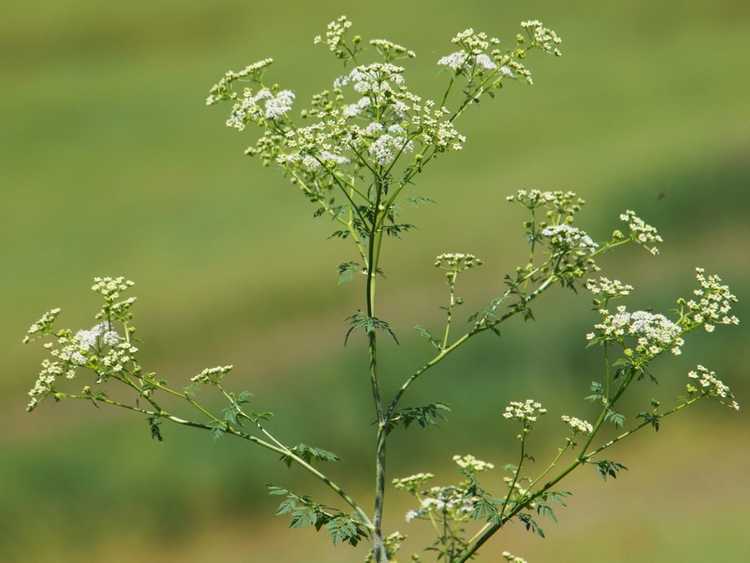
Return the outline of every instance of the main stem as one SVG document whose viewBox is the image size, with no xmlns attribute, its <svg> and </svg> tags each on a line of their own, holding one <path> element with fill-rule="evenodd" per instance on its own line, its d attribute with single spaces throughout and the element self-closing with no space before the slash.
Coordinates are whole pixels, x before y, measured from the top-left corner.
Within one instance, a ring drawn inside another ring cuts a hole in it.
<svg viewBox="0 0 750 563">
<path fill-rule="evenodd" d="M 382 526 L 385 491 L 386 457 L 386 420 L 384 404 L 381 395 L 377 369 L 377 337 L 374 330 L 368 330 L 369 366 L 372 391 L 377 419 L 375 492 L 373 526 L 373 553 L 376 563 L 387 563 L 388 559 L 383 537 Z M 367 315 L 371 318 L 375 318 L 375 277 L 377 272 L 381 231 L 378 227 L 381 201 L 385 187 L 382 178 L 375 174 L 376 196 L 375 203 L 372 215 L 372 224 L 368 244 L 368 253 L 366 295 Z"/>
</svg>

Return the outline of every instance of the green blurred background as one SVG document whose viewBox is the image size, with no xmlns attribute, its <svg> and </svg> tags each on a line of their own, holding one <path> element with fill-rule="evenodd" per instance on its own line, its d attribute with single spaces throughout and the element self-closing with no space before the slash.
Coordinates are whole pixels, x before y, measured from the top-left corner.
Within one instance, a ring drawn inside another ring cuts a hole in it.
<svg viewBox="0 0 750 563">
<path fill-rule="evenodd" d="M 408 212 L 420 228 L 387 250 L 380 309 L 402 336 L 402 346 L 384 344 L 385 386 L 392 388 L 431 352 L 410 328 L 417 323 L 437 327 L 445 288 L 430 262 L 440 251 L 471 251 L 487 263 L 461 287 L 468 304 L 480 306 L 500 288 L 502 275 L 522 259 L 521 215 L 504 203 L 504 196 L 520 187 L 577 189 L 590 203 L 581 220 L 591 232 L 605 237 L 623 208 L 633 208 L 662 230 L 666 243 L 659 259 L 630 248 L 603 263 L 611 274 L 637 286 L 633 306 L 664 307 L 693 287 L 692 269 L 696 264 L 721 273 L 741 298 L 739 316 L 749 318 L 750 105 L 748 69 L 750 6 L 745 0 L 594 2 L 435 2 L 143 1 L 106 3 L 77 0 L 10 1 L 0 19 L 0 62 L 2 73 L 0 148 L 0 287 L 2 362 L 0 387 L 0 562 L 138 562 L 354 562 L 364 557 L 309 531 L 288 531 L 263 487 L 269 481 L 330 500 L 316 483 L 257 449 L 190 430 L 166 427 L 164 444 L 153 442 L 142 419 L 80 404 L 44 405 L 32 417 L 24 414 L 25 392 L 34 380 L 40 352 L 19 344 L 27 325 L 52 305 L 64 307 L 63 326 L 88 326 L 97 302 L 87 289 L 94 275 L 123 273 L 136 281 L 144 365 L 179 382 L 207 366 L 234 363 L 237 387 L 254 391 L 258 404 L 278 413 L 272 425 L 282 436 L 332 449 L 345 459 L 330 472 L 366 499 L 370 492 L 371 415 L 362 341 L 343 348 L 344 319 L 362 302 L 359 285 L 336 286 L 336 264 L 351 258 L 346 243 L 326 240 L 332 225 L 310 219 L 311 207 L 277 173 L 241 156 L 252 137 L 223 128 L 224 111 L 203 107 L 206 91 L 224 71 L 266 57 L 277 58 L 273 76 L 304 98 L 327 85 L 339 67 L 310 41 L 334 17 L 345 11 L 365 37 L 387 37 L 418 51 L 410 83 L 422 93 L 443 80 L 433 63 L 450 50 L 449 37 L 469 25 L 511 39 L 521 19 L 541 18 L 565 38 L 563 59 L 532 60 L 536 86 L 513 85 L 494 102 L 469 113 L 459 127 L 470 137 L 465 151 L 441 160 L 421 178 L 419 191 L 440 203 Z M 575 494 L 559 525 L 547 524 L 545 541 L 515 529 L 496 539 L 480 561 L 496 561 L 504 548 L 537 562 L 744 562 L 750 560 L 747 419 L 707 403 L 682 418 L 669 419 L 659 436 L 644 432 L 612 456 L 631 468 L 619 480 L 605 484 L 589 469 L 570 480 Z M 451 454 L 470 451 L 501 466 L 515 458 L 513 435 L 497 414 L 507 400 L 534 396 L 553 407 L 532 453 L 550 452 L 556 417 L 565 412 L 591 418 L 591 406 L 581 400 L 600 360 L 596 352 L 583 350 L 583 335 L 594 320 L 586 297 L 555 290 L 536 309 L 538 322 L 509 324 L 502 339 L 478 338 L 416 387 L 410 404 L 443 399 L 455 409 L 444 428 L 400 433 L 391 445 L 392 476 L 430 469 L 452 480 Z M 686 370 L 699 361 L 713 368 L 747 401 L 748 330 L 742 327 L 691 338 L 682 357 L 659 363 L 660 386 L 643 384 L 628 406 L 631 415 L 652 395 L 669 400 L 684 383 Z M 388 517 L 419 546 L 427 539 L 425 526 L 400 524 L 410 499 L 391 494 Z"/>
</svg>

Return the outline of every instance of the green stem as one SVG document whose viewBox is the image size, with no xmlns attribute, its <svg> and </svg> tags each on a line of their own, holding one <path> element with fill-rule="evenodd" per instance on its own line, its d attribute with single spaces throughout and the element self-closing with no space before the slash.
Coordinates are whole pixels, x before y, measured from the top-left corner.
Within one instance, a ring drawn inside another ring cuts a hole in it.
<svg viewBox="0 0 750 563">
<path fill-rule="evenodd" d="M 512 480 L 510 484 L 508 492 L 502 506 L 499 518 L 502 520 L 506 510 L 508 507 L 516 485 L 520 476 L 526 455 L 525 450 L 526 444 L 526 440 L 529 430 L 525 422 L 521 434 L 521 447 L 519 463 L 518 464 Z"/>
<path fill-rule="evenodd" d="M 523 510 L 580 466 L 589 462 L 591 458 L 636 432 L 651 424 L 649 421 L 645 421 L 591 451 L 587 450 L 604 422 L 607 413 L 621 397 L 633 379 L 632 374 L 620 387 L 610 403 L 604 407 L 587 441 L 581 449 L 581 452 L 575 460 L 555 478 L 549 481 L 535 493 L 530 493 L 528 497 L 521 502 L 517 503 L 514 509 L 506 516 L 489 526 L 484 531 L 462 555 L 456 563 L 463 563 L 472 557 L 484 543 L 490 539 L 503 525 Z M 703 397 L 699 396 L 678 405 L 660 416 L 664 418 L 680 411 L 695 403 Z"/>
<path fill-rule="evenodd" d="M 441 348 L 443 351 L 447 346 L 452 322 L 453 312 L 456 303 L 455 294 L 455 285 L 457 276 L 457 272 L 449 272 L 447 275 L 447 279 L 449 287 L 449 304 L 447 310 L 447 316 Z"/>
<path fill-rule="evenodd" d="M 374 331 L 369 331 L 368 335 L 369 367 L 372 392 L 377 419 L 375 492 L 373 526 L 373 554 L 376 563 L 387 563 L 388 559 L 383 536 L 382 527 L 385 493 L 386 453 L 386 416 L 378 378 L 377 363 L 377 338 Z M 385 187 L 381 178 L 377 175 L 375 179 L 376 189 L 376 196 L 373 210 L 372 225 L 368 242 L 368 262 L 366 292 L 367 315 L 372 319 L 375 315 L 375 278 L 378 266 L 379 246 L 378 242 L 379 234 L 378 226 L 381 200 Z"/>
<path fill-rule="evenodd" d="M 392 400 L 387 410 L 386 421 L 394 414 L 403 396 L 412 384 L 426 372 L 439 363 L 451 353 L 467 342 L 471 338 L 504 322 L 518 313 L 521 309 L 512 309 L 497 319 L 491 322 L 478 325 L 446 347 L 442 348 L 439 353 L 406 379 Z M 527 296 L 526 301 L 527 303 L 536 298 L 554 283 L 557 278 L 556 274 L 552 274 L 533 292 Z M 530 277 L 536 274 L 540 269 L 540 267 L 527 274 Z M 510 295 L 510 289 L 503 294 L 503 299 Z"/>
<path fill-rule="evenodd" d="M 317 469 L 299 457 L 270 434 L 263 429 L 264 433 L 271 439 L 272 443 L 241 431 L 228 424 L 224 423 L 212 414 L 207 414 L 212 420 L 221 424 L 221 430 L 225 433 L 245 440 L 291 459 L 323 482 L 351 506 L 360 517 L 365 526 L 372 529 L 373 525 L 366 513 L 341 487 Z M 69 398 L 81 400 L 94 401 L 139 413 L 151 417 L 164 419 L 180 425 L 212 431 L 215 431 L 217 427 L 212 425 L 193 421 L 178 417 L 162 409 L 150 410 L 130 405 L 104 396 L 56 393 L 56 398 L 61 399 Z M 186 399 L 185 395 L 163 386 L 161 388 L 171 394 Z M 193 400 L 189 402 L 204 414 L 207 410 Z"/>
</svg>

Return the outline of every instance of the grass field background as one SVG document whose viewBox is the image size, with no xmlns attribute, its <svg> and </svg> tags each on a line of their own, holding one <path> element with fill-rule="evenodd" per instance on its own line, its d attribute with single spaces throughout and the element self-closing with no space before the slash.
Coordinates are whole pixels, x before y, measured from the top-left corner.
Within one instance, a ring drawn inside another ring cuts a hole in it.
<svg viewBox="0 0 750 563">
<path fill-rule="evenodd" d="M 660 259 L 630 248 L 603 261 L 609 273 L 637 286 L 634 306 L 663 308 L 692 289 L 694 265 L 720 272 L 740 296 L 739 316 L 747 320 L 750 307 L 750 78 L 747 71 L 750 4 L 736 0 L 643 2 L 502 3 L 486 0 L 448 3 L 383 1 L 374 3 L 255 1 L 94 3 L 81 0 L 39 0 L 6 6 L 0 22 L 0 66 L 2 73 L 0 147 L 0 343 L 0 561 L 54 563 L 90 561 L 208 562 L 344 562 L 364 558 L 309 531 L 288 531 L 263 487 L 270 481 L 327 498 L 316 484 L 255 448 L 168 426 L 164 444 L 154 443 L 143 420 L 78 404 L 44 405 L 32 417 L 24 414 L 25 393 L 35 377 L 40 352 L 19 344 L 27 325 L 52 305 L 64 308 L 63 326 L 87 326 L 98 304 L 87 288 L 93 275 L 125 274 L 136 281 L 144 365 L 179 381 L 217 363 L 237 365 L 237 387 L 253 390 L 258 404 L 278 413 L 273 425 L 280 435 L 336 451 L 345 461 L 330 471 L 366 499 L 370 486 L 371 416 L 363 341 L 342 347 L 346 318 L 361 305 L 361 287 L 336 285 L 336 264 L 351 258 L 346 243 L 326 240 L 333 227 L 310 218 L 312 209 L 280 175 L 241 155 L 253 137 L 223 128 L 224 113 L 202 105 L 208 88 L 225 71 L 271 55 L 277 60 L 272 75 L 304 100 L 341 71 L 312 38 L 334 17 L 345 11 L 365 37 L 387 37 L 418 51 L 410 81 L 422 93 L 443 82 L 433 61 L 450 51 L 450 36 L 469 25 L 511 39 L 521 19 L 540 18 L 564 36 L 564 58 L 532 60 L 537 85 L 512 84 L 492 103 L 468 113 L 460 128 L 469 138 L 465 151 L 444 159 L 422 176 L 418 191 L 439 203 L 408 212 L 420 228 L 386 250 L 387 278 L 379 285 L 382 311 L 401 335 L 402 346 L 384 344 L 385 385 L 392 389 L 431 352 L 410 327 L 438 325 L 445 288 L 431 261 L 440 251 L 474 251 L 486 263 L 460 290 L 468 303 L 482 306 L 525 252 L 520 214 L 504 202 L 516 188 L 574 189 L 589 201 L 581 223 L 603 237 L 627 207 L 661 228 L 666 242 Z M 745 562 L 750 558 L 747 418 L 706 403 L 686 416 L 668 421 L 660 436 L 643 433 L 614 455 L 631 470 L 606 485 L 590 470 L 572 478 L 572 503 L 542 541 L 516 529 L 496 540 L 479 561 L 496 561 L 504 548 L 537 562 Z M 501 339 L 479 338 L 416 387 L 410 404 L 443 399 L 455 410 L 444 428 L 400 434 L 391 446 L 392 476 L 436 468 L 452 479 L 451 454 L 470 451 L 501 466 L 515 456 L 513 434 L 497 414 L 508 400 L 533 396 L 555 407 L 533 450 L 542 455 L 563 411 L 591 415 L 582 399 L 600 358 L 583 347 L 583 335 L 594 321 L 586 297 L 555 291 L 536 308 L 537 323 L 510 323 Z M 684 357 L 659 363 L 660 386 L 642 385 L 632 413 L 650 396 L 669 398 L 683 385 L 687 370 L 699 360 L 717 371 L 748 402 L 749 331 L 743 327 L 690 338 Z M 425 526 L 401 524 L 409 499 L 391 493 L 387 513 L 418 547 L 427 538 Z"/>
</svg>

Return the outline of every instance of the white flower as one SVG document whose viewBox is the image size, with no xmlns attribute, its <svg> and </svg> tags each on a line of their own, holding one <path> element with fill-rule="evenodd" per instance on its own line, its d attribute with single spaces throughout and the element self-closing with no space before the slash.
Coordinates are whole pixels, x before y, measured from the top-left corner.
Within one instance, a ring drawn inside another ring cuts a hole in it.
<svg viewBox="0 0 750 563">
<path fill-rule="evenodd" d="M 497 68 L 496 64 L 491 58 L 491 57 L 484 53 L 476 55 L 475 59 L 478 66 L 486 70 L 493 70 Z"/>
<path fill-rule="evenodd" d="M 537 421 L 539 416 L 547 413 L 547 409 L 543 408 L 541 403 L 532 399 L 528 399 L 522 402 L 518 401 L 511 401 L 503 412 L 502 416 L 507 419 L 513 419 L 523 423 L 524 425 L 528 425 Z"/>
<path fill-rule="evenodd" d="M 589 235 L 579 228 L 567 224 L 551 225 L 543 229 L 541 234 L 550 239 L 553 245 L 564 247 L 584 253 L 592 253 L 598 248 L 598 244 L 593 241 Z"/>
<path fill-rule="evenodd" d="M 625 284 L 617 280 L 611 280 L 603 276 L 596 279 L 590 279 L 586 281 L 585 286 L 591 293 L 597 296 L 601 295 L 605 301 L 615 298 L 628 296 L 633 291 L 633 287 L 631 285 Z"/>
<path fill-rule="evenodd" d="M 436 257 L 434 264 L 434 266 L 450 272 L 458 273 L 483 265 L 482 261 L 472 254 L 456 253 L 443 253 Z"/>
<path fill-rule="evenodd" d="M 54 308 L 44 313 L 41 318 L 32 324 L 27 331 L 26 335 L 23 340 L 23 343 L 28 343 L 33 340 L 42 335 L 47 334 L 51 331 L 52 326 L 61 312 L 61 308 Z"/>
<path fill-rule="evenodd" d="M 476 473 L 493 469 L 495 466 L 491 463 L 480 460 L 470 454 L 462 456 L 458 455 L 453 455 L 453 461 L 462 469 L 468 470 L 469 472 Z"/>
<path fill-rule="evenodd" d="M 401 152 L 413 150 L 413 142 L 409 141 L 403 136 L 395 136 L 388 133 L 381 136 L 370 145 L 369 152 L 380 166 L 388 166 Z"/>
<path fill-rule="evenodd" d="M 701 365 L 697 365 L 696 370 L 690 371 L 688 377 L 696 381 L 698 388 L 689 383 L 687 387 L 689 393 L 696 393 L 698 392 L 707 397 L 717 398 L 721 403 L 726 405 L 734 410 L 739 411 L 740 405 L 736 402 L 729 386 L 716 377 L 716 373 Z"/>
<path fill-rule="evenodd" d="M 511 553 L 507 551 L 503 551 L 502 553 L 502 557 L 507 561 L 510 563 L 528 563 L 526 560 L 520 557 L 516 556 Z"/>
<path fill-rule="evenodd" d="M 104 323 L 100 323 L 87 330 L 81 330 L 77 332 L 74 338 L 82 350 L 87 351 L 95 346 L 99 337 L 102 335 L 107 325 Z"/>
<path fill-rule="evenodd" d="M 352 27 L 352 22 L 344 15 L 343 15 L 328 24 L 325 37 L 325 41 L 327 46 L 330 51 L 338 54 L 342 53 L 342 39 L 347 30 Z M 318 44 L 322 42 L 322 37 L 319 35 L 314 38 L 314 44 Z"/>
<path fill-rule="evenodd" d="M 383 131 L 385 127 L 380 123 L 376 122 L 372 122 L 363 130 L 366 135 L 373 136 Z"/>
<path fill-rule="evenodd" d="M 197 375 L 191 378 L 191 382 L 204 383 L 216 383 L 221 381 L 225 375 L 229 373 L 233 369 L 233 365 L 227 365 L 225 366 L 219 366 L 205 369 Z"/>
<path fill-rule="evenodd" d="M 115 331 L 110 330 L 103 333 L 102 338 L 103 343 L 109 346 L 114 346 L 118 344 L 120 340 L 120 335 Z"/>
<path fill-rule="evenodd" d="M 76 351 L 71 355 L 70 360 L 73 363 L 79 366 L 82 366 L 86 364 L 88 360 L 86 356 L 80 352 Z"/>
<path fill-rule="evenodd" d="M 416 58 L 416 53 L 402 46 L 385 39 L 372 39 L 369 43 L 377 49 L 386 59 L 391 60 L 405 57 L 412 58 Z"/>
<path fill-rule="evenodd" d="M 468 53 L 462 50 L 447 55 L 439 59 L 437 64 L 440 66 L 446 66 L 454 71 L 458 72 L 470 69 L 472 61 L 480 70 L 493 70 L 497 69 L 497 65 L 488 54 L 481 52 L 470 57 Z"/>
<path fill-rule="evenodd" d="M 33 387 L 29 392 L 30 400 L 27 406 L 27 411 L 32 411 L 41 401 L 45 397 L 52 391 L 54 383 L 58 377 L 64 374 L 64 370 L 58 362 L 46 359 L 42 361 L 42 366 L 37 379 Z"/>
<path fill-rule="evenodd" d="M 589 434 L 593 432 L 593 426 L 588 421 L 565 415 L 560 418 L 564 422 L 570 427 L 574 434 L 580 432 L 584 433 Z"/>
<path fill-rule="evenodd" d="M 106 277 L 95 277 L 91 289 L 102 296 L 107 302 L 113 302 L 119 299 L 121 292 L 131 288 L 135 283 L 121 276 L 114 278 L 108 276 Z"/>
<path fill-rule="evenodd" d="M 619 216 L 622 222 L 627 223 L 630 231 L 630 236 L 633 241 L 642 246 L 653 255 L 657 255 L 659 251 L 657 244 L 664 242 L 656 228 L 646 223 L 631 210 L 627 210 Z"/>
<path fill-rule="evenodd" d="M 358 102 L 344 106 L 342 112 L 344 116 L 349 117 L 353 117 L 357 116 L 368 107 L 372 104 L 370 98 L 365 96 L 361 98 Z"/>
<path fill-rule="evenodd" d="M 259 83 L 262 74 L 265 69 L 273 63 L 273 59 L 267 58 L 251 64 L 240 71 L 227 71 L 220 81 L 212 87 L 206 100 L 206 105 L 210 106 L 224 100 L 233 100 L 237 98 L 238 94 L 232 90 L 232 84 L 236 81 L 243 79 L 248 79 Z"/>
<path fill-rule="evenodd" d="M 463 68 L 468 58 L 468 54 L 464 51 L 458 51 L 442 57 L 438 60 L 437 64 L 440 66 L 445 66 L 452 69 L 452 70 L 457 71 Z"/>
<path fill-rule="evenodd" d="M 544 26 L 543 23 L 537 20 L 529 20 L 521 23 L 521 27 L 531 33 L 533 37 L 534 44 L 538 46 L 548 53 L 558 56 L 562 55 L 559 46 L 562 42 L 561 38 L 552 30 Z"/>
<path fill-rule="evenodd" d="M 693 291 L 697 299 L 679 300 L 685 306 L 688 322 L 694 325 L 702 325 L 707 332 L 713 332 L 717 325 L 738 325 L 740 321 L 735 315 L 731 314 L 733 306 L 738 300 L 727 285 L 722 284 L 721 278 L 717 275 L 706 275 L 704 268 L 696 268 L 696 278 L 699 284 L 699 288 Z"/>
<path fill-rule="evenodd" d="M 626 337 L 635 338 L 636 342 L 635 348 L 637 352 L 647 356 L 655 356 L 666 349 L 670 349 L 674 355 L 679 355 L 684 341 L 682 337 L 683 330 L 680 326 L 661 314 L 657 314 L 646 311 L 628 312 L 625 306 L 619 306 L 614 314 L 605 309 L 601 309 L 602 322 L 595 325 L 596 336 L 607 341 L 613 340 L 623 342 Z"/>
<path fill-rule="evenodd" d="M 261 124 L 266 120 L 273 120 L 285 116 L 292 108 L 296 94 L 289 90 L 283 90 L 274 95 L 268 88 L 263 88 L 254 93 L 249 88 L 244 91 L 241 99 L 234 104 L 231 114 L 226 123 L 227 126 L 242 131 L 249 121 Z"/>
<path fill-rule="evenodd" d="M 282 90 L 272 97 L 268 98 L 265 102 L 265 117 L 268 119 L 276 119 L 285 115 L 292 109 L 293 103 L 296 95 L 290 90 Z"/>
<path fill-rule="evenodd" d="M 434 478 L 433 473 L 419 473 L 406 477 L 393 479 L 392 483 L 395 488 L 401 490 L 405 490 L 413 493 L 416 492 L 423 487 L 426 482 Z"/>
</svg>

